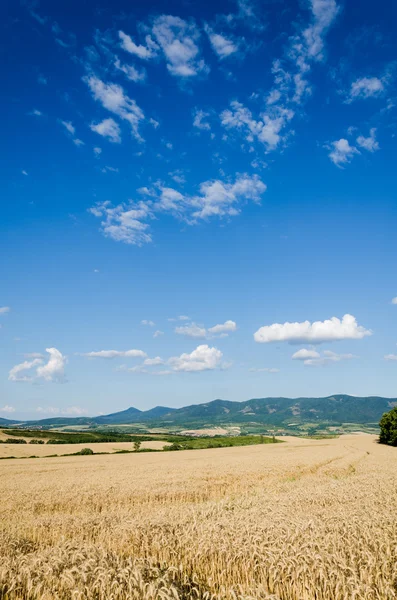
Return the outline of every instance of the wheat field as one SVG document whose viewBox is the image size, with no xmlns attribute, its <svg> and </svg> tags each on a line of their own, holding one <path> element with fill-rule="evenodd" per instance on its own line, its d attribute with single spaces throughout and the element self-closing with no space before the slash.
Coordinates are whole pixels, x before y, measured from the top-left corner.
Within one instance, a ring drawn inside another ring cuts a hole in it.
<svg viewBox="0 0 397 600">
<path fill-rule="evenodd" d="M 271 600 L 391 600 L 397 598 L 397 449 L 378 445 L 372 435 L 350 436 L 329 440 L 308 440 L 288 438 L 281 444 L 177 452 L 16 460 L 0 462 L 1 499 L 0 506 L 0 599 L 5 600 L 183 600 Z"/>
</svg>

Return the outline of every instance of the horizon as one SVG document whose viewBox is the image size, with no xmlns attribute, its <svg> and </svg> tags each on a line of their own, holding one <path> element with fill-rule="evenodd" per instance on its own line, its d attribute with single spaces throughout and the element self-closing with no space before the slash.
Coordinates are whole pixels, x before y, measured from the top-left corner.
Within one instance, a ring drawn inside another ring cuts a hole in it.
<svg viewBox="0 0 397 600">
<path fill-rule="evenodd" d="M 354 396 L 395 398 L 397 359 L 397 282 L 395 278 L 397 214 L 395 164 L 397 132 L 397 48 L 392 3 L 344 3 L 340 0 L 291 0 L 264 4 L 255 0 L 218 0 L 212 3 L 98 1 L 59 3 L 36 1 L 11 3 L 3 24 L 3 42 L 12 61 L 3 59 L 3 114 L 7 114 L 2 133 L 3 220 L 0 225 L 2 254 L 0 308 L 0 417 L 18 420 L 110 414 L 132 406 L 144 411 L 159 405 L 178 408 L 226 397 L 236 402 L 265 397 L 329 397 L 335 388 Z"/>
<path fill-rule="evenodd" d="M 116 411 L 89 415 L 90 414 L 82 414 L 78 415 L 58 413 L 55 412 L 43 418 L 33 418 L 33 417 L 22 419 L 14 419 L 10 417 L 0 417 L 4 420 L 26 422 L 37 422 L 52 419 L 60 418 L 67 419 L 96 418 L 102 416 L 107 416 L 121 413 L 133 409 L 140 412 L 148 412 L 157 408 L 166 408 L 172 410 L 176 410 L 193 406 L 207 405 L 214 402 L 225 402 L 239 404 L 252 401 L 272 399 L 277 400 L 281 399 L 292 400 L 319 399 L 325 400 L 337 396 L 344 396 L 356 398 L 364 400 L 368 398 L 380 398 L 388 400 L 395 400 L 397 397 L 375 395 L 361 396 L 355 396 L 348 394 L 339 393 L 321 397 L 311 396 L 296 396 L 298 397 L 272 396 L 251 398 L 243 400 L 230 400 L 223 398 L 216 398 L 210 401 L 193 403 L 177 407 L 172 407 L 165 405 L 156 405 L 142 410 L 131 405 Z"/>
</svg>

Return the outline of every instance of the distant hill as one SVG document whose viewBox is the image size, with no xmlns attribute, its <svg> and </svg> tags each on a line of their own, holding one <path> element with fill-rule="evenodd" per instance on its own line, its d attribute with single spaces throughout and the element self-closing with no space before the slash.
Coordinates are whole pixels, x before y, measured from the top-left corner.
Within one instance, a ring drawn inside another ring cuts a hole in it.
<svg viewBox="0 0 397 600">
<path fill-rule="evenodd" d="M 8 426 L 15 425 L 19 423 L 19 421 L 6 419 L 4 418 L 0 418 L 0 426 Z"/>
<path fill-rule="evenodd" d="M 123 411 L 95 417 L 79 417 L 73 418 L 55 417 L 38 421 L 25 422 L 24 426 L 32 425 L 45 427 L 66 426 L 91 426 L 133 424 L 143 423 L 153 427 L 172 426 L 196 428 L 205 426 L 255 423 L 281 427 L 292 424 L 319 423 L 337 424 L 347 423 L 370 424 L 378 423 L 382 415 L 397 404 L 397 398 L 386 398 L 377 396 L 359 397 L 340 394 L 321 398 L 316 397 L 288 398 L 281 397 L 257 398 L 239 402 L 218 399 L 208 403 L 192 405 L 177 409 L 161 406 L 145 411 L 131 407 Z M 18 424 L 18 422 L 0 418 L 0 425 L 4 426 Z"/>
</svg>

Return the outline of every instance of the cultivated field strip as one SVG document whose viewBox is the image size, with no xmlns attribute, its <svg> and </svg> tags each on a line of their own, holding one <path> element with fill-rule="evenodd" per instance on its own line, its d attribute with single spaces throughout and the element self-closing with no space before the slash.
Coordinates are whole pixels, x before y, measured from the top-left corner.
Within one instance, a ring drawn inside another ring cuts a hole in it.
<svg viewBox="0 0 397 600">
<path fill-rule="evenodd" d="M 74 457 L 0 462 L 0 598 L 10 600 L 126 600 L 131 598 L 145 600 L 245 600 L 262 599 L 285 600 L 392 600 L 397 598 L 397 450 L 376 444 L 374 436 L 344 436 L 333 440 L 289 440 L 284 444 L 153 454 Z"/>
</svg>

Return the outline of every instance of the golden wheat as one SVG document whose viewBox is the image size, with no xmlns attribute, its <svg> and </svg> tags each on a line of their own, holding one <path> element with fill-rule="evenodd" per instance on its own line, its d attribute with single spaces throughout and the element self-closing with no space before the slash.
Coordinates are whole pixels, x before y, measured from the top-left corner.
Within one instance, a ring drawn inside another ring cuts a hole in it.
<svg viewBox="0 0 397 600">
<path fill-rule="evenodd" d="M 346 436 L 333 440 L 289 440 L 284 444 L 152 454 L 55 458 L 48 459 L 0 461 L 1 496 L 0 511 L 0 598 L 4 600 L 189 600 L 352 600 L 391 600 L 397 598 L 397 453 L 395 449 L 377 445 L 373 436 Z"/>
</svg>

